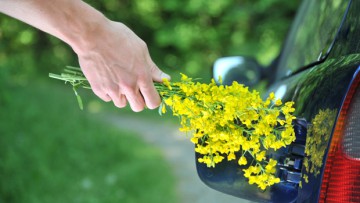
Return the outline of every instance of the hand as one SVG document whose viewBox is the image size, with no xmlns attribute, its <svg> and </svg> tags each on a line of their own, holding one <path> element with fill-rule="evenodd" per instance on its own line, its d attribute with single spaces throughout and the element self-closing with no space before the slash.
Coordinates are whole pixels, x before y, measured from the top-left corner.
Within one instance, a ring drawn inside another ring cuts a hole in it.
<svg viewBox="0 0 360 203">
<path fill-rule="evenodd" d="M 150 58 L 146 44 L 129 29 L 121 23 L 110 21 L 105 16 L 95 9 L 81 0 L 29 0 L 25 1 L 19 0 L 0 0 L 0 11 L 29 24 L 54 36 L 60 39 L 71 46 L 78 56 L 81 68 L 88 80 L 95 94 L 105 101 L 112 100 L 117 107 L 125 107 L 128 101 L 131 107 L 135 111 L 141 111 L 146 106 L 151 109 L 156 108 L 160 103 L 160 98 L 153 84 L 153 81 L 161 82 L 163 77 L 171 79 L 158 68 Z"/>
<path fill-rule="evenodd" d="M 120 108 L 125 107 L 128 101 L 133 111 L 137 112 L 143 110 L 145 106 L 151 109 L 158 107 L 161 101 L 158 93 L 153 85 L 153 81 L 161 82 L 163 78 L 171 79 L 167 74 L 163 73 L 154 63 L 150 57 L 146 44 L 127 27 L 123 24 L 118 22 L 108 21 L 108 23 L 103 24 L 95 29 L 87 40 L 86 47 L 77 52 L 80 65 L 91 86 L 94 93 L 104 101 L 113 101 L 115 105 Z"/>
</svg>

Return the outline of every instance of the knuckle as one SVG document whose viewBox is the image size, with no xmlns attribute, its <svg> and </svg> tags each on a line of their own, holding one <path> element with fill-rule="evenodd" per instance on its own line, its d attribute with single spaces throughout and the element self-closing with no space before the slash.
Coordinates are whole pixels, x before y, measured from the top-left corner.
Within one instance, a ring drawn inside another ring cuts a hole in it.
<svg viewBox="0 0 360 203">
<path fill-rule="evenodd" d="M 92 87 L 92 90 L 96 96 L 97 96 L 102 100 L 106 102 L 112 101 L 110 100 L 112 99 L 108 96 L 107 95 L 101 88 L 96 87 Z"/>
<path fill-rule="evenodd" d="M 103 92 L 102 91 L 102 90 L 98 85 L 95 85 L 91 86 L 92 91 L 96 94 Z"/>
<path fill-rule="evenodd" d="M 139 43 L 141 48 L 145 50 L 148 50 L 148 47 L 146 43 L 142 40 L 141 39 Z"/>
</svg>

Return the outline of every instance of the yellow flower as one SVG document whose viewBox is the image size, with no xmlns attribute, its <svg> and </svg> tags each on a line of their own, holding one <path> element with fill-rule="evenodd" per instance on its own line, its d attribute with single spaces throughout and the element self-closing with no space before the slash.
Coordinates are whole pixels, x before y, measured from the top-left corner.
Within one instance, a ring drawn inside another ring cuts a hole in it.
<svg viewBox="0 0 360 203">
<path fill-rule="evenodd" d="M 162 107 L 161 111 L 162 113 L 166 113 L 166 105 L 163 104 Z"/>
<path fill-rule="evenodd" d="M 164 99 L 164 103 L 169 106 L 172 106 L 173 103 L 172 98 L 166 98 L 168 99 Z"/>
<path fill-rule="evenodd" d="M 251 174 L 251 171 L 248 169 L 243 169 L 244 175 L 244 177 L 249 178 Z"/>
<path fill-rule="evenodd" d="M 308 176 L 305 174 L 303 174 L 303 178 L 306 183 L 310 182 L 308 180 Z"/>
<path fill-rule="evenodd" d="M 180 73 L 181 75 L 181 80 L 183 81 L 187 81 L 189 79 L 188 76 L 187 76 L 184 74 Z"/>
<path fill-rule="evenodd" d="M 224 158 L 223 156 L 217 155 L 212 159 L 214 159 L 214 163 L 218 163 L 222 161 Z"/>
<path fill-rule="evenodd" d="M 192 143 L 197 144 L 198 142 L 198 138 L 194 137 L 193 137 L 190 139 Z"/>
<path fill-rule="evenodd" d="M 272 159 L 270 159 L 270 160 L 266 166 L 265 168 L 267 173 L 271 173 L 275 172 L 276 168 L 275 167 L 277 163 L 278 162 Z"/>
<path fill-rule="evenodd" d="M 227 156 L 227 160 L 230 161 L 236 159 L 236 157 L 234 153 L 232 152 Z"/>
<path fill-rule="evenodd" d="M 250 149 L 250 143 L 246 141 L 242 144 L 242 149 L 246 151 Z"/>
<path fill-rule="evenodd" d="M 269 96 L 269 100 L 274 100 L 275 99 L 275 95 L 274 92 L 271 92 Z"/>
<path fill-rule="evenodd" d="M 172 90 L 172 86 L 170 84 L 169 80 L 167 78 L 163 78 L 162 80 L 164 85 L 166 86 L 171 90 Z"/>
<path fill-rule="evenodd" d="M 275 102 L 275 106 L 279 106 L 282 105 L 282 101 L 279 99 L 278 98 Z"/>
<path fill-rule="evenodd" d="M 295 102 L 287 102 L 284 104 L 286 105 L 281 108 L 283 113 L 286 114 L 294 112 L 296 110 L 292 107 L 294 103 Z"/>
<path fill-rule="evenodd" d="M 249 179 L 249 184 L 253 184 L 258 182 L 258 177 L 256 176 L 250 176 Z"/>
<path fill-rule="evenodd" d="M 239 158 L 241 159 L 238 160 L 238 164 L 241 165 L 246 165 L 247 163 L 247 159 L 243 156 Z"/>
<path fill-rule="evenodd" d="M 209 84 L 195 82 L 185 74 L 181 74 L 181 82 L 170 82 L 166 80 L 156 85 L 163 102 L 162 112 L 166 111 L 165 106 L 167 106 L 175 116 L 179 117 L 181 126 L 180 131 L 186 132 L 192 135 L 189 140 L 195 144 L 195 151 L 203 156 L 197 161 L 205 164 L 209 167 L 214 167 L 226 158 L 226 161 L 236 160 L 238 156 L 234 153 L 239 154 L 238 164 L 244 167 L 243 171 L 250 184 L 255 184 L 261 189 L 265 189 L 269 186 L 277 183 L 281 180 L 275 176 L 277 161 L 265 158 L 267 150 L 276 150 L 291 144 L 295 139 L 295 135 L 292 122 L 295 117 L 291 114 L 295 111 L 293 102 L 287 102 L 283 104 L 280 99 L 275 100 L 275 93 L 270 93 L 268 98 L 264 101 L 260 98 L 260 93 L 255 90 L 251 91 L 243 85 L 234 82 L 229 86 L 221 85 L 217 86 L 213 78 Z M 248 153 L 248 158 L 245 157 L 245 153 Z"/>
<path fill-rule="evenodd" d="M 256 160 L 258 161 L 262 161 L 265 157 L 266 151 L 263 151 L 259 153 L 256 155 Z"/>
</svg>

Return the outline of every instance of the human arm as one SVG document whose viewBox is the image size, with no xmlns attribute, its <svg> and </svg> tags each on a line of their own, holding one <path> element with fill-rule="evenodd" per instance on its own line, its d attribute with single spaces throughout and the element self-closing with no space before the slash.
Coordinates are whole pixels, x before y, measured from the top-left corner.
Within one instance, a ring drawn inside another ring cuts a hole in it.
<svg viewBox="0 0 360 203">
<path fill-rule="evenodd" d="M 152 60 L 148 52 L 146 44 L 127 27 L 122 23 L 111 21 L 98 11 L 81 0 L 0 0 L 0 12 L 4 13 L 31 25 L 56 37 L 68 44 L 78 56 L 80 65 L 92 88 L 95 94 L 105 101 L 112 100 L 117 107 L 125 107 L 128 100 L 133 111 L 140 111 L 146 106 L 151 109 L 156 108 L 160 103 L 160 98 L 153 84 L 153 81 L 161 82 L 162 78 L 169 77 L 158 68 Z"/>
</svg>

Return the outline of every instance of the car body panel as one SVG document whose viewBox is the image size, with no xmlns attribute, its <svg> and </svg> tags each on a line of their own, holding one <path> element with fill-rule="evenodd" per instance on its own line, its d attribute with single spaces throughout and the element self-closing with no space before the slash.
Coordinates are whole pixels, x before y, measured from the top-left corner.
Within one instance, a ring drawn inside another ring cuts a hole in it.
<svg viewBox="0 0 360 203">
<path fill-rule="evenodd" d="M 353 77 L 359 69 L 360 61 L 360 55 L 356 54 L 338 59 L 329 60 L 312 68 L 302 72 L 275 85 L 272 90 L 276 92 L 279 87 L 286 85 L 288 89 L 284 96 L 283 100 L 286 101 L 291 100 L 295 102 L 295 107 L 296 111 L 294 114 L 298 117 L 303 118 L 307 121 L 308 125 L 314 125 L 313 120 L 321 112 L 329 111 L 330 112 L 334 111 L 331 117 L 324 121 L 324 127 L 331 129 L 326 134 L 321 135 L 328 138 L 327 143 L 323 142 L 320 146 L 306 146 L 306 148 L 317 148 L 320 150 L 323 146 L 327 149 L 330 141 L 336 118 Z M 326 157 L 326 150 L 325 153 L 318 153 L 317 158 L 322 159 L 322 164 L 317 164 L 317 168 L 320 173 L 316 175 L 303 167 L 302 170 L 302 175 L 306 174 L 309 177 L 308 184 L 302 178 L 302 188 L 299 187 L 298 202 L 317 202 L 321 186 L 321 176 L 322 178 Z M 309 157 L 309 154 L 305 154 L 305 158 L 308 158 L 310 165 L 313 158 Z"/>
</svg>

